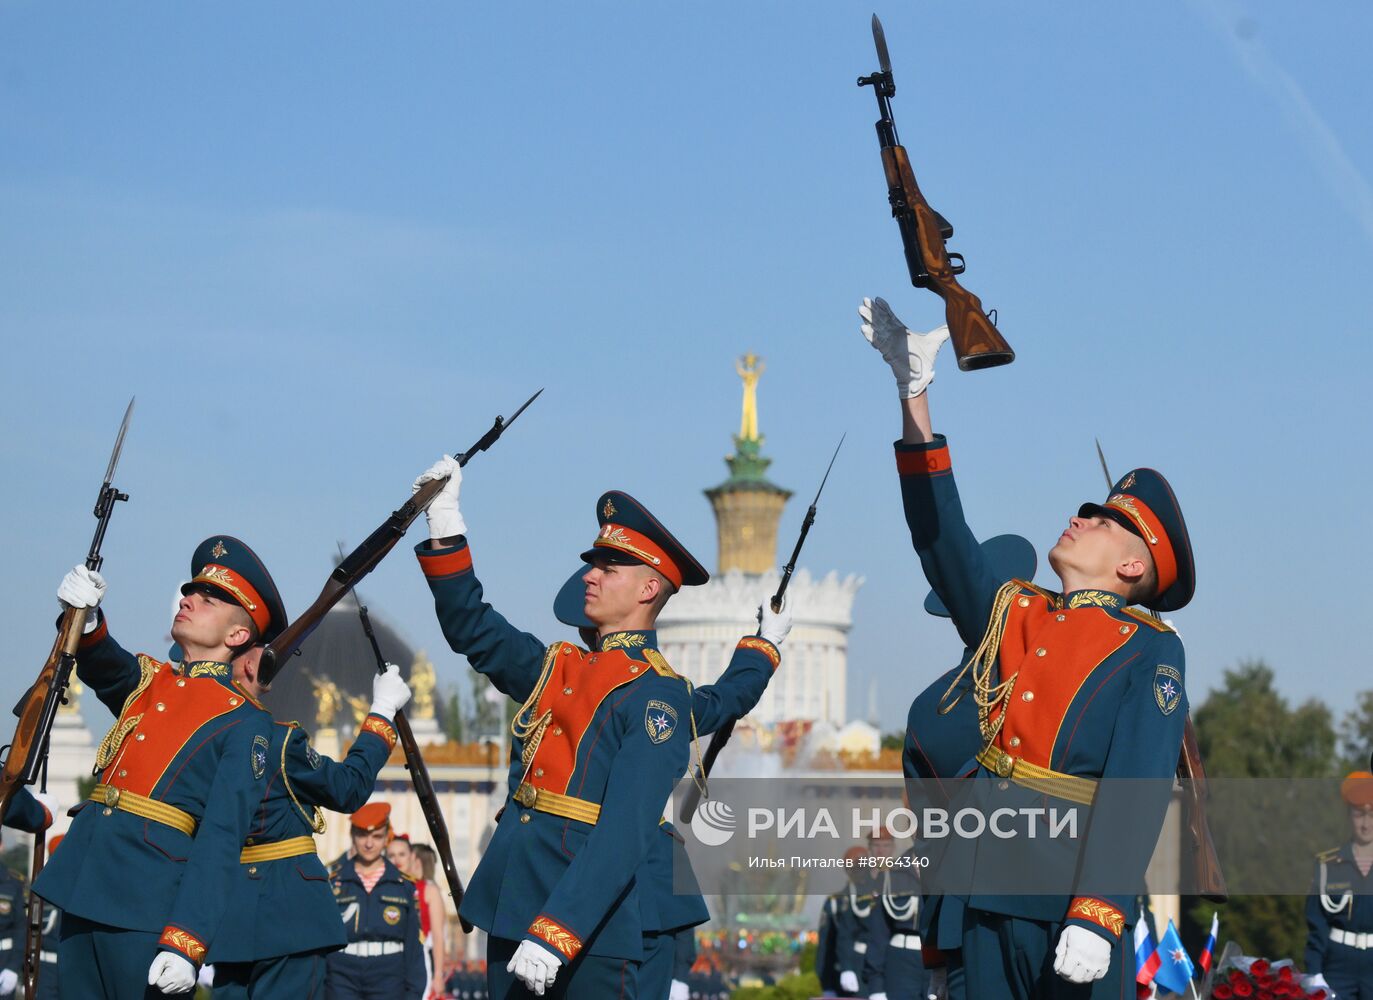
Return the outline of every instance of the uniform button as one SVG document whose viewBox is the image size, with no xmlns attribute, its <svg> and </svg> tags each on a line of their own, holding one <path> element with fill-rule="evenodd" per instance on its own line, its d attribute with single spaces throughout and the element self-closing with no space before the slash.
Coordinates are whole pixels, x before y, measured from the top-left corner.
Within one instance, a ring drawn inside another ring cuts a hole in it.
<svg viewBox="0 0 1373 1000">
<path fill-rule="evenodd" d="M 231 696 L 229 699 L 230 706 L 237 706 L 239 703 L 239 698 Z"/>
<path fill-rule="evenodd" d="M 571 651 L 571 647 L 565 645 L 562 650 L 563 655 L 568 655 Z"/>
<path fill-rule="evenodd" d="M 1009 741 L 1009 745 L 1014 748 L 1014 747 L 1018 747 L 1021 743 L 1020 737 L 1012 737 Z"/>
<path fill-rule="evenodd" d="M 526 824 L 530 822 L 530 814 L 526 812 L 520 814 L 520 823 Z"/>
<path fill-rule="evenodd" d="M 136 734 L 136 740 L 141 742 L 145 740 L 147 734 L 141 733 Z"/>
<path fill-rule="evenodd" d="M 177 684 L 178 687 L 185 687 L 186 681 L 183 677 L 182 679 L 178 679 Z"/>
<path fill-rule="evenodd" d="M 156 704 L 156 710 L 160 712 L 165 711 L 166 705 L 160 702 Z"/>
<path fill-rule="evenodd" d="M 635 665 L 630 668 L 630 672 L 633 674 L 636 674 L 641 671 L 639 666 Z"/>
<path fill-rule="evenodd" d="M 563 693 L 565 696 L 569 696 L 573 694 L 573 689 L 570 687 L 566 687 L 563 689 Z"/>
<path fill-rule="evenodd" d="M 1030 599 L 1022 595 L 1018 600 L 1018 604 L 1021 608 L 1028 607 L 1030 603 Z"/>
<path fill-rule="evenodd" d="M 118 776 L 122 778 L 127 777 L 127 770 L 123 769 L 119 769 Z"/>
<path fill-rule="evenodd" d="M 1026 702 L 1030 702 L 1034 700 L 1034 691 L 1025 691 L 1022 695 L 1022 700 Z"/>
<path fill-rule="evenodd" d="M 537 768 L 534 773 L 536 777 L 540 777 L 544 776 L 544 770 L 541 768 Z"/>
<path fill-rule="evenodd" d="M 1124 635 L 1125 634 L 1129 634 L 1130 630 L 1130 626 L 1123 625 L 1119 627 L 1119 632 Z"/>
<path fill-rule="evenodd" d="M 561 736 L 563 733 L 563 729 L 559 726 L 555 726 L 553 730 L 553 736 Z"/>
<path fill-rule="evenodd" d="M 102 810 L 103 815 L 108 816 L 112 815 L 112 809 L 107 807 Z"/>
<path fill-rule="evenodd" d="M 1009 787 L 1009 782 L 1003 780 L 999 781 L 997 786 L 999 790 L 1006 791 Z"/>
<path fill-rule="evenodd" d="M 256 865 L 249 867 L 248 872 L 249 875 L 256 875 L 258 870 Z"/>
<path fill-rule="evenodd" d="M 588 661 L 591 665 L 597 663 L 598 655 L 594 654 L 589 657 Z"/>
<path fill-rule="evenodd" d="M 1041 646 L 1040 648 L 1036 649 L 1035 655 L 1039 657 L 1043 657 L 1047 654 L 1047 650 Z"/>
<path fill-rule="evenodd" d="M 1066 621 L 1066 615 L 1061 613 L 1055 616 L 1058 622 L 1062 622 Z"/>
</svg>

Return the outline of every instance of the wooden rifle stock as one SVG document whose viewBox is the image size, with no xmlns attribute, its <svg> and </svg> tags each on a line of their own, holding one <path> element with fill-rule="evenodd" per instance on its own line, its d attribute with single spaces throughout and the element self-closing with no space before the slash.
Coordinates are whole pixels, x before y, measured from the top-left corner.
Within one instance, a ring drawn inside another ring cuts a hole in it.
<svg viewBox="0 0 1373 1000">
<path fill-rule="evenodd" d="M 1007 364 L 1014 360 L 1015 353 L 984 311 L 979 297 L 961 286 L 955 277 L 956 271 L 941 234 L 942 220 L 925 199 L 916 182 L 906 149 L 901 144 L 883 145 L 881 153 L 893 213 L 898 222 L 912 283 L 917 287 L 929 287 L 944 300 L 948 326 L 960 369 L 970 371 Z"/>
<path fill-rule="evenodd" d="M 1193 860 L 1196 893 L 1215 903 L 1224 903 L 1228 897 L 1227 888 L 1207 819 L 1207 780 L 1190 713 L 1186 720 L 1183 740 L 1177 771 L 1183 790 L 1184 821 L 1194 845 Z"/>
</svg>

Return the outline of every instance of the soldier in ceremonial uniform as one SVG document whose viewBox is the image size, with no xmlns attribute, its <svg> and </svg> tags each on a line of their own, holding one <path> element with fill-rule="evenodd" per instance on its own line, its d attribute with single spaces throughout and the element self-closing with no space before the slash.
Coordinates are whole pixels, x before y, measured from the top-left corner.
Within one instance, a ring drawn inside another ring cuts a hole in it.
<svg viewBox="0 0 1373 1000">
<path fill-rule="evenodd" d="M 822 993 L 826 996 L 836 996 L 839 988 L 838 947 L 837 917 L 840 911 L 847 906 L 847 891 L 830 894 L 822 905 L 817 936 L 817 947 L 815 961 L 815 972 L 820 982 Z"/>
<path fill-rule="evenodd" d="M 330 874 L 337 908 L 348 938 L 344 950 L 328 955 L 327 997 L 331 1000 L 421 1000 L 426 982 L 418 901 L 413 880 L 388 861 L 384 851 L 391 834 L 389 802 L 373 802 L 356 811 L 351 818 L 352 856 L 339 861 Z"/>
<path fill-rule="evenodd" d="M 1062 594 L 1044 590 L 1027 581 L 999 579 L 964 520 L 945 439 L 932 430 L 926 391 L 946 328 L 927 335 L 911 334 L 881 300 L 864 302 L 862 332 L 894 370 L 901 402 L 903 432 L 895 451 L 907 521 L 924 570 L 968 646 L 962 665 L 941 699 L 941 711 L 971 698 L 977 713 L 964 712 L 982 740 L 973 781 L 984 802 L 1013 787 L 1073 807 L 1091 806 L 1090 820 L 1080 841 L 1033 845 L 1031 856 L 1016 855 L 1006 842 L 990 836 L 971 843 L 972 890 L 963 901 L 962 958 L 970 997 L 1116 997 L 1133 992 L 1133 966 L 1128 950 L 1129 900 L 1143 884 L 1143 875 L 1169 799 L 1186 717 L 1182 644 L 1170 627 L 1131 606 L 1137 603 L 1158 612 L 1181 609 L 1194 593 L 1194 568 L 1186 527 L 1171 488 L 1154 470 L 1136 469 L 1117 482 L 1104 504 L 1083 504 L 1048 556 L 1062 583 Z M 1008 857 L 1066 875 L 1059 892 L 1028 894 L 1002 891 L 978 879 L 987 869 L 1005 871 Z M 951 738 L 965 749 L 971 738 L 938 725 L 930 739 Z M 1107 874 L 1128 892 L 1096 888 Z M 1071 881 L 1075 870 L 1093 887 L 1087 892 Z M 1124 778 L 1152 780 L 1106 784 Z"/>
<path fill-rule="evenodd" d="M 690 690 L 656 649 L 655 621 L 663 605 L 679 587 L 705 583 L 709 574 L 640 503 L 620 491 L 607 492 L 597 501 L 599 536 L 582 558 L 586 562 L 584 611 L 597 628 L 597 645 L 589 651 L 567 642 L 549 645 L 515 628 L 483 601 L 458 503 L 461 473 L 455 461 L 445 459 L 419 479 L 449 477 L 428 512 L 431 541 L 416 548 L 448 643 L 521 707 L 512 725 L 511 796 L 464 901 L 463 915 L 488 932 L 488 980 L 493 1000 L 547 993 L 574 998 L 637 997 L 639 964 L 644 960 L 646 896 L 635 877 L 649 854 L 666 799 L 687 766 L 693 725 Z M 760 635 L 741 638 L 734 655 L 777 664 L 782 617 L 764 609 Z"/>
<path fill-rule="evenodd" d="M 897 859 L 895 867 L 879 869 L 881 886 L 867 919 L 868 948 L 864 960 L 862 979 L 870 1000 L 925 1000 L 928 975 L 922 961 L 919 915 L 921 896 L 920 869 L 914 862 L 920 856 L 913 848 Z"/>
<path fill-rule="evenodd" d="M 18 875 L 6 866 L 0 866 L 0 997 L 12 995 L 15 991 L 24 958 L 24 946 L 26 930 L 25 915 L 26 896 L 24 883 Z"/>
<path fill-rule="evenodd" d="M 643 903 L 644 957 L 639 969 L 639 995 L 650 1000 L 676 1000 L 686 987 L 685 976 L 679 974 L 686 942 L 690 942 L 691 962 L 695 956 L 694 928 L 710 919 L 682 839 L 672 824 L 664 820 L 658 827 L 663 836 L 651 838 L 648 856 L 636 877 Z M 698 737 L 709 736 L 731 719 L 742 719 L 757 705 L 778 666 L 766 657 L 734 657 L 716 683 L 691 688 L 691 711 Z M 554 599 L 554 613 L 560 622 L 576 628 L 588 649 L 597 643 L 597 628 L 585 614 L 586 570 L 584 565 L 570 576 Z M 771 640 L 780 647 L 790 626 L 791 609 L 784 605 L 785 614 L 780 617 Z"/>
<path fill-rule="evenodd" d="M 335 761 L 319 754 L 296 722 L 275 723 L 267 755 L 273 770 L 243 846 L 232 897 L 208 958 L 215 964 L 215 995 L 218 1000 L 245 998 L 321 998 L 324 994 L 327 955 L 348 943 L 325 867 L 317 855 L 314 837 L 325 829 L 321 808 L 349 814 L 366 803 L 397 739 L 392 722 L 411 694 L 396 665 L 389 664 L 385 673 L 375 676 L 373 702 L 344 761 Z M 256 675 L 262 646 L 256 646 L 235 660 L 235 669 Z"/>
<path fill-rule="evenodd" d="M 270 641 L 285 625 L 285 612 L 275 586 L 256 554 L 238 539 L 219 534 L 197 547 L 170 632 L 185 654 L 178 670 L 152 657 L 128 653 L 111 638 L 103 613 L 92 613 L 78 652 L 77 676 L 119 718 L 96 751 L 100 783 L 74 817 L 63 847 L 40 873 L 34 891 L 64 911 L 59 957 L 64 996 L 132 998 L 191 990 L 223 916 L 239 867 L 239 854 L 265 787 L 272 720 L 256 699 L 256 679 L 236 679 L 230 660 L 258 640 Z M 101 576 L 80 565 L 65 577 L 58 596 L 66 604 L 96 609 L 106 588 Z"/>
<path fill-rule="evenodd" d="M 835 966 L 838 997 L 866 996 L 861 977 L 868 948 L 867 920 L 871 913 L 875 899 L 871 891 L 871 868 L 862 863 L 869 857 L 869 851 L 859 845 L 846 850 L 844 857 L 848 865 L 846 872 L 849 883 L 842 895 L 841 903 L 833 912 Z"/>
<path fill-rule="evenodd" d="M 1305 952 L 1305 967 L 1308 977 L 1302 984 L 1308 990 L 1319 987 L 1333 991 L 1338 1000 L 1373 1000 L 1373 773 L 1358 771 L 1350 773 L 1341 784 L 1341 796 L 1348 806 L 1351 828 L 1350 842 L 1317 855 L 1312 891 L 1305 904 L 1308 934 Z"/>
</svg>

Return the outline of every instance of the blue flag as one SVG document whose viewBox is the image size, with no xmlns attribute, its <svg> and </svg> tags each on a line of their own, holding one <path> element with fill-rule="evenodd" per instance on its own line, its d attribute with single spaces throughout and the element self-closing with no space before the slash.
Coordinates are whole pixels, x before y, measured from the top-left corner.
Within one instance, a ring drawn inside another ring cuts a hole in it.
<svg viewBox="0 0 1373 1000">
<path fill-rule="evenodd" d="M 1160 963 L 1154 977 L 1155 984 L 1162 990 L 1167 990 L 1174 993 L 1190 995 L 1194 966 L 1183 945 L 1171 919 L 1157 949 Z"/>
</svg>

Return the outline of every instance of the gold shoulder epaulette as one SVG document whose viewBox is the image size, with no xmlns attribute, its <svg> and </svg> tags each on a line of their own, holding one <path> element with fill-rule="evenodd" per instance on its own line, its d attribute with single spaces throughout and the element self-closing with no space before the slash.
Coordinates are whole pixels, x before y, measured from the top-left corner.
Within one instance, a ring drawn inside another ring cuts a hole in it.
<svg viewBox="0 0 1373 1000">
<path fill-rule="evenodd" d="M 655 672 L 664 677 L 675 678 L 679 676 L 670 666 L 662 654 L 655 649 L 647 648 L 644 651 L 644 656 Z"/>
<path fill-rule="evenodd" d="M 1124 607 L 1119 610 L 1126 615 L 1161 632 L 1174 632 L 1173 628 L 1163 621 L 1150 613 L 1135 607 Z"/>
<path fill-rule="evenodd" d="M 1046 599 L 1052 604 L 1059 600 L 1060 595 L 1056 593 L 1040 587 L 1033 583 L 1018 579 L 1012 579 L 1014 583 L 1023 588 L 1031 591 Z"/>
<path fill-rule="evenodd" d="M 1320 852 L 1316 854 L 1316 860 L 1322 862 L 1329 862 L 1337 859 L 1341 851 L 1341 847 L 1334 847 Z"/>
</svg>

